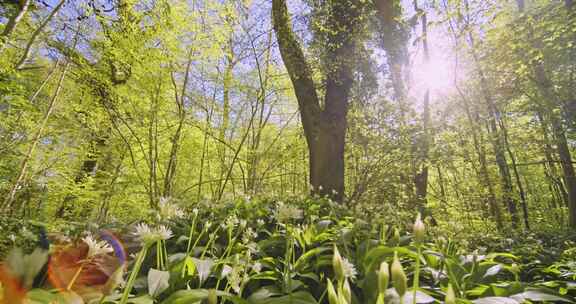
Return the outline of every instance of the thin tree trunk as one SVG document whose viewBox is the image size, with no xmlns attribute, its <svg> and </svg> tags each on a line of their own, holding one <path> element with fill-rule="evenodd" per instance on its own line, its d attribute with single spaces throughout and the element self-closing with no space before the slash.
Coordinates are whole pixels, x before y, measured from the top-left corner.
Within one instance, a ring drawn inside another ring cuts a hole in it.
<svg viewBox="0 0 576 304">
<path fill-rule="evenodd" d="M 59 95 L 61 91 L 64 79 L 66 75 L 69 65 L 69 61 L 65 65 L 58 82 L 56 90 L 50 101 L 48 108 L 43 117 L 34 136 L 31 144 L 24 158 L 21 162 L 20 169 L 8 195 L 0 208 L 4 212 L 9 211 L 13 211 L 12 209 L 16 194 L 22 182 L 27 170 L 29 163 L 32 158 L 36 148 L 43 134 L 48 121 L 57 103 Z"/>
<path fill-rule="evenodd" d="M 503 225 L 500 209 L 497 203 L 495 191 L 489 172 L 488 167 L 485 148 L 478 133 L 479 129 L 477 123 L 479 120 L 479 116 L 477 113 L 473 118 L 469 105 L 462 92 L 458 89 L 463 101 L 469 123 L 471 124 L 472 137 L 474 145 L 480 164 L 480 172 L 482 184 L 488 191 L 488 203 L 491 213 L 495 220 L 498 230 L 502 229 Z"/>
<path fill-rule="evenodd" d="M 169 160 L 166 170 L 164 179 L 163 196 L 167 198 L 172 196 L 173 184 L 176 173 L 179 148 L 182 135 L 182 130 L 184 126 L 184 122 L 186 117 L 185 101 L 186 91 L 188 83 L 190 70 L 192 62 L 192 48 L 189 52 L 188 60 L 185 72 L 185 75 L 180 95 L 178 92 L 178 88 L 173 74 L 171 77 L 174 89 L 175 97 L 178 113 L 178 123 L 177 128 L 172 138 Z"/>
<path fill-rule="evenodd" d="M 6 45 L 11 35 L 15 30 L 18 25 L 27 12 L 31 3 L 31 0 L 19 0 L 18 3 L 19 9 L 15 15 L 11 16 L 8 20 L 4 29 L 0 35 L 0 43 L 3 43 L 0 47 L 0 53 L 2 52 Z"/>
<path fill-rule="evenodd" d="M 416 155 L 415 159 L 416 167 L 416 171 L 414 176 L 414 180 L 417 208 L 420 213 L 424 216 L 432 216 L 427 209 L 427 192 L 429 168 L 428 170 L 429 152 L 431 139 L 430 128 L 431 119 L 430 110 L 430 88 L 427 88 L 424 97 L 423 104 L 422 135 L 417 144 L 416 145 Z M 422 43 L 424 54 L 424 64 L 428 65 L 430 61 L 430 56 L 428 44 L 428 31 L 427 16 L 425 12 L 422 12 L 421 16 L 422 24 Z M 417 0 L 414 0 L 414 7 L 416 11 L 420 11 Z"/>
<path fill-rule="evenodd" d="M 535 81 L 538 88 L 544 99 L 542 108 L 545 112 L 545 118 L 550 122 L 552 129 L 552 133 L 555 141 L 557 152 L 559 157 L 568 196 L 568 206 L 569 224 L 571 228 L 576 228 L 576 176 L 572 161 L 571 155 L 562 121 L 558 115 L 554 110 L 555 106 L 561 105 L 561 102 L 555 94 L 552 82 L 546 73 L 544 62 L 547 60 L 544 58 L 540 61 L 533 63 L 532 67 L 535 77 Z M 541 42 L 536 41 L 532 41 L 533 48 L 541 51 Z M 528 34 L 530 40 L 534 40 L 532 30 L 530 27 Z"/>
<path fill-rule="evenodd" d="M 499 169 L 504 203 L 511 217 L 512 225 L 515 229 L 518 225 L 518 218 L 516 204 L 513 195 L 513 188 L 510 171 L 507 162 L 505 154 L 505 144 L 501 132 L 498 128 L 497 122 L 501 114 L 494 101 L 488 86 L 488 81 L 480 65 L 480 61 L 477 55 L 473 36 L 470 31 L 468 35 L 470 46 L 470 50 L 478 73 L 481 89 L 486 106 L 488 110 L 489 118 L 488 125 L 497 164 Z"/>
<path fill-rule="evenodd" d="M 508 140 L 508 132 L 505 124 L 501 116 L 499 122 L 500 128 L 502 132 L 505 145 L 509 156 L 512 163 L 512 167 L 516 181 L 518 189 L 519 194 L 521 199 L 521 208 L 522 206 L 524 224 L 526 229 L 530 230 L 529 218 L 528 207 L 527 203 L 526 196 L 524 189 L 517 166 L 516 158 L 511 148 L 510 144 Z"/>
<path fill-rule="evenodd" d="M 17 70 L 21 69 L 28 58 L 33 44 L 37 38 L 44 28 L 50 21 L 58 12 L 62 7 L 65 4 L 66 0 L 61 0 L 57 5 L 50 13 L 42 22 L 34 32 L 25 47 L 24 52 L 15 66 Z"/>
</svg>

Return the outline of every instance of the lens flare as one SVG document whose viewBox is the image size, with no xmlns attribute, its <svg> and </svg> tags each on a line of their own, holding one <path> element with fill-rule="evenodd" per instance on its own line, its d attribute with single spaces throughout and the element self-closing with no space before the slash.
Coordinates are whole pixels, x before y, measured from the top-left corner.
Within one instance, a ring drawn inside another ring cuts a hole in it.
<svg viewBox="0 0 576 304">
<path fill-rule="evenodd" d="M 124 270 L 126 263 L 126 252 L 122 243 L 111 231 L 100 231 L 100 238 L 110 245 L 113 250 L 113 255 L 109 254 L 100 254 L 92 257 L 88 257 L 88 247 L 86 243 L 82 242 L 69 244 L 56 248 L 51 257 L 48 268 L 48 277 L 51 284 L 56 288 L 60 290 L 73 290 L 80 295 L 96 291 L 105 294 L 111 291 L 110 285 L 116 286 L 112 283 L 117 281 L 118 273 Z"/>
</svg>

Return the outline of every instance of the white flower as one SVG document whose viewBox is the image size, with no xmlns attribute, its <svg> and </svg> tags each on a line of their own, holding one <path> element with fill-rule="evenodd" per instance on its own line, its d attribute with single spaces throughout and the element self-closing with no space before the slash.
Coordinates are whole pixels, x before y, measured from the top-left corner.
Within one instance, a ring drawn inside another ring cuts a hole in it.
<svg viewBox="0 0 576 304">
<path fill-rule="evenodd" d="M 356 278 L 357 272 L 357 271 L 355 267 L 348 259 L 344 258 L 342 260 L 342 264 L 343 272 L 345 277 L 350 279 L 353 280 Z"/>
<path fill-rule="evenodd" d="M 279 203 L 278 206 L 277 213 L 277 217 L 278 221 L 283 222 L 293 219 L 301 219 L 303 216 L 303 211 L 293 206 L 286 205 L 283 203 Z"/>
<path fill-rule="evenodd" d="M 97 255 L 104 254 L 106 254 L 112 252 L 113 250 L 110 245 L 103 241 L 96 241 L 90 234 L 82 239 L 84 243 L 88 244 L 88 251 L 87 258 L 91 258 Z"/>
<path fill-rule="evenodd" d="M 16 240 L 16 236 L 14 234 L 10 234 L 9 237 L 9 239 L 13 242 L 17 241 Z"/>
<path fill-rule="evenodd" d="M 144 244 L 149 244 L 154 242 L 158 239 L 155 233 L 147 224 L 143 223 L 140 223 L 135 226 L 135 231 L 133 234 Z"/>
<path fill-rule="evenodd" d="M 260 219 L 257 220 L 257 225 L 259 226 L 263 226 L 265 224 L 264 220 Z"/>
<path fill-rule="evenodd" d="M 199 212 L 199 209 L 198 208 L 194 208 L 192 212 L 194 216 L 197 216 Z"/>
<path fill-rule="evenodd" d="M 257 243 L 253 242 L 251 242 L 246 245 L 246 246 L 250 252 L 251 253 L 256 253 L 260 252 L 259 248 Z"/>
<path fill-rule="evenodd" d="M 257 273 L 260 273 L 262 269 L 262 264 L 259 262 L 257 262 L 252 265 L 252 270 Z"/>
<path fill-rule="evenodd" d="M 159 213 L 158 213 L 161 219 L 165 219 L 180 218 L 184 217 L 185 213 L 179 208 L 175 205 L 169 202 L 172 200 L 169 198 L 161 197 L 159 203 Z"/>
<path fill-rule="evenodd" d="M 138 238 L 144 245 L 153 243 L 162 240 L 166 240 L 170 239 L 173 235 L 172 231 L 167 227 L 161 224 L 158 228 L 153 229 L 145 223 L 141 223 L 136 225 L 134 235 L 138 237 Z"/>
<path fill-rule="evenodd" d="M 235 227 L 239 222 L 238 217 L 237 219 L 236 215 L 230 215 L 226 220 L 226 226 L 229 227 Z"/>
<path fill-rule="evenodd" d="M 227 276 L 232 272 L 233 268 L 232 267 L 228 265 L 224 265 L 222 271 L 221 276 L 225 278 L 225 277 L 229 277 Z"/>
<path fill-rule="evenodd" d="M 172 231 L 170 229 L 163 225 L 160 225 L 156 231 L 156 232 L 158 236 L 161 240 L 166 240 L 170 239 L 173 235 Z"/>
</svg>

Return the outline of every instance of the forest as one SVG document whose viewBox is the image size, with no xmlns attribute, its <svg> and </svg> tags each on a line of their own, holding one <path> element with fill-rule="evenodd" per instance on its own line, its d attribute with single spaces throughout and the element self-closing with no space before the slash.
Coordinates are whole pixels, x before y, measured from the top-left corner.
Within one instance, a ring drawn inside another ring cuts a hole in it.
<svg viewBox="0 0 576 304">
<path fill-rule="evenodd" d="M 418 303 L 473 304 L 576 303 L 576 5 L 573 0 L 1 0 L 0 5 L 0 304 L 414 304 Z"/>
</svg>

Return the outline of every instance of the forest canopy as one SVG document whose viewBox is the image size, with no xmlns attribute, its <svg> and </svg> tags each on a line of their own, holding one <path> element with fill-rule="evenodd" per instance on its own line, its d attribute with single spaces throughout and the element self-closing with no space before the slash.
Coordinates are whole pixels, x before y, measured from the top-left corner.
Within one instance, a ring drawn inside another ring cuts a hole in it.
<svg viewBox="0 0 576 304">
<path fill-rule="evenodd" d="M 0 2 L 0 260 L 0 303 L 399 303 L 574 303 L 576 294 L 576 179 L 574 154 L 576 150 L 576 7 L 570 0 L 11 0 Z"/>
</svg>

